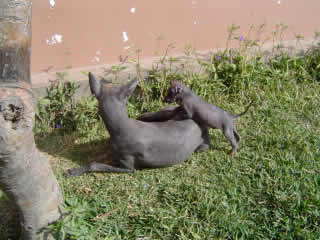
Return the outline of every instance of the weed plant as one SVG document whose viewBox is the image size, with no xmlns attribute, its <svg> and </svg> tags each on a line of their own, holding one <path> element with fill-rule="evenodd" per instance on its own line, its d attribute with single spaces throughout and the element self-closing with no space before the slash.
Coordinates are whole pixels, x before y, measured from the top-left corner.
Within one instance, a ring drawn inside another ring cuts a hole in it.
<svg viewBox="0 0 320 240">
<path fill-rule="evenodd" d="M 292 54 L 281 46 L 283 33 L 288 27 L 279 23 L 272 35 L 274 47 L 269 55 L 264 52 L 262 34 L 264 25 L 251 27 L 248 36 L 237 36 L 238 26 L 229 27 L 227 46 L 225 50 L 213 54 L 206 59 L 197 57 L 190 47 L 186 49 L 186 60 L 180 68 L 174 68 L 181 60 L 168 56 L 169 46 L 163 57 L 154 66 L 147 79 L 142 79 L 138 51 L 135 62 L 140 85 L 136 95 L 130 99 L 127 108 L 129 116 L 134 117 L 146 111 L 154 111 L 164 106 L 162 101 L 170 80 L 175 79 L 183 81 L 204 99 L 230 112 L 239 113 L 250 100 L 255 100 L 254 105 L 246 115 L 237 120 L 237 128 L 242 139 L 238 153 L 232 157 L 227 155 L 229 144 L 219 131 L 210 130 L 211 146 L 207 152 L 195 153 L 184 163 L 169 168 L 138 171 L 132 174 L 106 174 L 92 173 L 81 177 L 67 178 L 62 173 L 68 168 L 78 166 L 94 160 L 97 154 L 108 151 L 107 134 L 97 113 L 96 101 L 91 97 L 76 103 L 71 99 L 76 91 L 75 83 L 60 81 L 49 88 L 47 97 L 41 100 L 37 111 L 36 132 L 40 150 L 48 153 L 64 195 L 66 215 L 50 228 L 58 239 L 145 239 L 277 239 L 320 239 L 320 50 L 319 45 L 305 51 Z M 195 62 L 200 66 L 197 71 L 191 70 Z M 61 126 L 57 134 L 51 134 L 57 130 L 57 123 Z M 117 75 L 121 69 L 115 67 Z"/>
</svg>

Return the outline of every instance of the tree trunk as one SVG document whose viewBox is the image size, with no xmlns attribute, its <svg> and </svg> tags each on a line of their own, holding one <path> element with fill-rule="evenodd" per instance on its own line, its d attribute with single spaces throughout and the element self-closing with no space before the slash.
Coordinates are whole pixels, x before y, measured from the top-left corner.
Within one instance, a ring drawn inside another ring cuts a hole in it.
<svg viewBox="0 0 320 240">
<path fill-rule="evenodd" d="M 32 0 L 0 0 L 0 187 L 17 207 L 22 230 L 22 239 L 45 239 L 45 233 L 40 230 L 49 223 L 57 220 L 60 215 L 59 206 L 62 202 L 62 198 L 58 184 L 47 159 L 39 152 L 35 145 L 33 132 L 34 120 L 34 109 L 35 99 L 31 89 L 30 72 L 31 32 L 31 12 Z"/>
</svg>

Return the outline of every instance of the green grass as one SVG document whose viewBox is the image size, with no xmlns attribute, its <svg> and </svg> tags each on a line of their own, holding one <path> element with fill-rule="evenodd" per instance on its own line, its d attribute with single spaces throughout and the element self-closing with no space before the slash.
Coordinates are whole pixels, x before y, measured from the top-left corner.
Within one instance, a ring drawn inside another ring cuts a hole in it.
<svg viewBox="0 0 320 240">
<path fill-rule="evenodd" d="M 59 96 L 54 95 L 55 109 L 62 109 L 67 118 L 57 120 L 75 124 L 69 129 L 54 129 L 56 118 L 62 114 L 52 115 L 46 120 L 46 109 L 42 109 L 41 122 L 39 118 L 35 129 L 38 148 L 47 155 L 57 177 L 65 199 L 65 207 L 68 212 L 63 218 L 49 228 L 55 232 L 57 239 L 153 239 L 187 239 L 320 239 L 320 55 L 319 47 L 303 56 L 289 56 L 283 53 L 271 56 L 267 62 L 261 54 L 249 59 L 242 47 L 241 51 L 229 50 L 215 54 L 208 61 L 198 60 L 203 67 L 202 72 L 190 72 L 187 67 L 178 72 L 171 72 L 155 69 L 150 75 L 150 83 L 141 85 L 136 97 L 129 99 L 128 112 L 131 117 L 135 117 L 143 111 L 151 111 L 159 109 L 162 105 L 161 98 L 170 79 L 181 79 L 196 92 L 208 101 L 232 113 L 240 113 L 252 98 L 255 102 L 248 113 L 236 121 L 237 128 L 242 140 L 237 154 L 231 157 L 226 153 L 232 148 L 219 130 L 210 130 L 211 146 L 208 151 L 194 154 L 185 162 L 170 168 L 137 171 L 132 174 L 109 174 L 93 173 L 78 177 L 64 177 L 63 172 L 67 169 L 94 161 L 99 154 L 108 152 L 108 134 L 96 113 L 96 105 L 89 98 L 67 110 L 63 101 L 59 102 Z M 46 104 L 51 112 L 54 105 Z M 73 122 L 70 116 L 77 116 Z M 90 123 L 90 119 L 94 120 L 94 126 Z M 105 162 L 112 161 L 107 156 Z"/>
<path fill-rule="evenodd" d="M 76 136 L 51 136 L 39 139 L 39 148 L 48 153 L 69 207 L 71 219 L 62 221 L 55 227 L 66 232 L 67 239 L 292 239 L 320 239 L 320 128 L 319 124 L 320 112 L 320 87 L 318 83 L 299 83 L 291 82 L 282 87 L 281 92 L 265 85 L 257 94 L 262 95 L 261 99 L 257 98 L 253 108 L 247 114 L 237 121 L 237 126 L 242 139 L 240 150 L 235 156 L 231 157 L 226 154 L 230 147 L 223 135 L 217 130 L 210 130 L 212 142 L 210 150 L 203 153 L 195 153 L 185 162 L 171 168 L 137 171 L 133 174 L 88 174 L 81 177 L 67 178 L 62 175 L 63 171 L 70 167 L 75 167 L 92 160 L 100 152 L 107 151 L 106 133 L 102 134 L 100 139 L 84 143 Z M 238 112 L 247 98 L 232 98 L 226 101 L 226 96 L 215 92 L 215 98 L 223 100 L 216 103 L 225 109 Z"/>
</svg>

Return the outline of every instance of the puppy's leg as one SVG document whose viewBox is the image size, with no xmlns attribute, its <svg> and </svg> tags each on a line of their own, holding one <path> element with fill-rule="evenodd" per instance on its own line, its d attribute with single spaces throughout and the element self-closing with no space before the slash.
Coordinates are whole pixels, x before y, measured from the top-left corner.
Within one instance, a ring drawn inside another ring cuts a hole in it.
<svg viewBox="0 0 320 240">
<path fill-rule="evenodd" d="M 194 118 L 193 117 L 193 112 L 189 109 L 188 105 L 185 104 L 183 105 L 182 106 L 185 112 L 187 117 L 190 119 Z"/>
<path fill-rule="evenodd" d="M 231 155 L 237 152 L 238 144 L 236 138 L 234 134 L 233 128 L 229 128 L 225 127 L 223 129 L 223 133 L 228 140 L 231 144 L 232 146 L 232 150 L 229 154 Z"/>
<path fill-rule="evenodd" d="M 204 151 L 208 149 L 210 145 L 210 141 L 208 129 L 207 127 L 201 126 L 202 132 L 203 143 L 196 149 L 196 152 L 199 152 Z"/>
<path fill-rule="evenodd" d="M 234 127 L 233 129 L 233 133 L 235 137 L 238 144 L 239 144 L 239 143 L 241 139 L 241 138 L 237 132 L 237 131 Z"/>
</svg>

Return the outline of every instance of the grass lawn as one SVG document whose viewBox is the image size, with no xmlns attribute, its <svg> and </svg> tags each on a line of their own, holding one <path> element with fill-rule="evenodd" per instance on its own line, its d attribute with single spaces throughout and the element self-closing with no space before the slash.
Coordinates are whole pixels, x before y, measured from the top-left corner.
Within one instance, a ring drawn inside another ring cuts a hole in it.
<svg viewBox="0 0 320 240">
<path fill-rule="evenodd" d="M 194 153 L 190 159 L 183 163 L 171 168 L 137 171 L 133 174 L 88 174 L 84 176 L 66 178 L 62 174 L 67 168 L 75 167 L 93 160 L 97 154 L 107 150 L 107 132 L 103 127 L 93 141 L 86 142 L 86 138 L 82 139 L 75 135 L 41 137 L 38 141 L 40 150 L 47 152 L 55 171 L 71 213 L 58 227 L 67 233 L 68 239 L 320 239 L 320 233 L 320 96 L 320 87 L 318 83 L 310 83 L 298 84 L 294 82 L 288 82 L 275 89 L 266 86 L 262 89 L 255 89 L 258 97 L 250 112 L 236 121 L 242 140 L 239 152 L 231 157 L 226 154 L 230 149 L 230 145 L 219 130 L 210 130 L 212 142 L 210 150 L 202 153 Z M 240 112 L 247 99 L 239 96 L 231 98 L 223 94 L 212 93 L 218 105 L 232 112 Z"/>
</svg>

